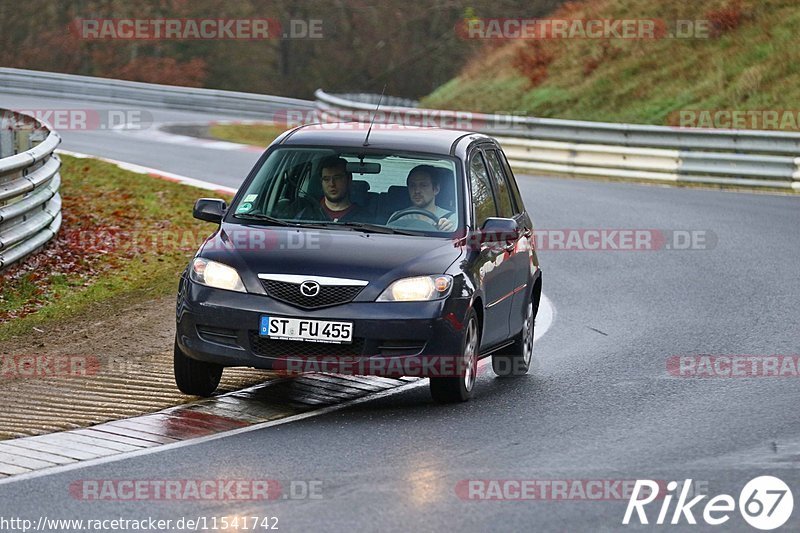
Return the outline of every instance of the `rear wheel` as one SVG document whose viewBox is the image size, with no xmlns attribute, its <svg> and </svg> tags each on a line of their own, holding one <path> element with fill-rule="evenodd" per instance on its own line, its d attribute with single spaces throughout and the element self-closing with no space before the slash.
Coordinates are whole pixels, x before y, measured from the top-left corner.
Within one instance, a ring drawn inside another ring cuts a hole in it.
<svg viewBox="0 0 800 533">
<path fill-rule="evenodd" d="M 430 377 L 430 389 L 433 399 L 440 403 L 466 402 L 471 396 L 477 376 L 477 366 L 480 341 L 479 324 L 474 311 L 470 310 L 465 321 L 464 336 L 462 342 L 462 356 L 461 367 L 458 372 L 459 376 L 451 377 Z"/>
<path fill-rule="evenodd" d="M 522 330 L 514 338 L 514 342 L 510 345 L 500 350 L 496 353 L 492 355 L 492 363 L 493 371 L 499 376 L 507 377 L 512 376 L 521 376 L 527 374 L 531 366 L 533 358 L 533 351 L 535 319 L 533 301 L 531 300 L 528 304 Z"/>
<path fill-rule="evenodd" d="M 217 388 L 221 379 L 223 370 L 223 366 L 217 364 L 194 360 L 185 355 L 175 340 L 174 349 L 174 374 L 176 383 L 180 391 L 186 394 L 207 397 L 211 395 Z"/>
</svg>

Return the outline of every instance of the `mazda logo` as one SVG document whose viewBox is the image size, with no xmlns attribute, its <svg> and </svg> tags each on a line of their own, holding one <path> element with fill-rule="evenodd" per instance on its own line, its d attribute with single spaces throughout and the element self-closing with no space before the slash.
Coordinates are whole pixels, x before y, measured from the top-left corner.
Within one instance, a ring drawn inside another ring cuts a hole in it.
<svg viewBox="0 0 800 533">
<path fill-rule="evenodd" d="M 303 296 L 310 297 L 314 297 L 318 295 L 320 291 L 320 286 L 318 282 L 312 281 L 306 281 L 300 284 L 300 291 Z"/>
</svg>

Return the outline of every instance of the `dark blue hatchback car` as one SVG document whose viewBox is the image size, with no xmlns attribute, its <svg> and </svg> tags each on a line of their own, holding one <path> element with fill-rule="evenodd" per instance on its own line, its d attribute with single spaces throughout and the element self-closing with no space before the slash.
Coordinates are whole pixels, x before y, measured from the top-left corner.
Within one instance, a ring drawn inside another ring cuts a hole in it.
<svg viewBox="0 0 800 533">
<path fill-rule="evenodd" d="M 467 401 L 476 381 L 478 358 L 491 355 L 494 372 L 504 377 L 526 374 L 531 366 L 535 321 L 541 294 L 541 273 L 534 248 L 533 227 L 505 155 L 495 140 L 482 134 L 443 129 L 377 126 L 368 135 L 365 127 L 355 124 L 301 126 L 278 137 L 261 157 L 228 207 L 223 200 L 198 199 L 193 216 L 220 226 L 201 247 L 180 279 L 174 364 L 176 383 L 183 393 L 206 396 L 215 392 L 225 366 L 244 366 L 296 373 L 315 371 L 393 376 L 411 375 L 429 377 L 432 396 L 440 402 Z"/>
</svg>

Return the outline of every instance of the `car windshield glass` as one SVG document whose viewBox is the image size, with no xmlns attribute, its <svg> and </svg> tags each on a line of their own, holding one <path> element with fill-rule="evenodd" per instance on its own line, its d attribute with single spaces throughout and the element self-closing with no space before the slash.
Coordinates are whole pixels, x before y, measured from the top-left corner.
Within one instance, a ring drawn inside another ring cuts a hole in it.
<svg viewBox="0 0 800 533">
<path fill-rule="evenodd" d="M 271 152 L 233 208 L 233 221 L 244 224 L 272 224 L 287 223 L 359 230 L 366 232 L 447 236 L 459 230 L 463 224 L 461 209 L 462 188 L 458 180 L 455 160 L 444 156 L 373 151 L 359 152 L 349 149 L 313 148 L 289 148 L 281 147 Z"/>
</svg>

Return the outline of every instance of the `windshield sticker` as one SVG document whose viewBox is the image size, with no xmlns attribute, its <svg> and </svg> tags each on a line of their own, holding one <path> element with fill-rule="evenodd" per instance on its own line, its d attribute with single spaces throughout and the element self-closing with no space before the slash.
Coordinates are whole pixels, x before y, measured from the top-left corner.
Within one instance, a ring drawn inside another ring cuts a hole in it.
<svg viewBox="0 0 800 533">
<path fill-rule="evenodd" d="M 259 194 L 249 194 L 244 198 L 243 202 L 253 202 L 257 199 L 258 195 Z"/>
<path fill-rule="evenodd" d="M 246 212 L 250 211 L 253 207 L 251 203 L 247 202 L 244 203 L 243 203 L 237 208 L 236 212 L 239 213 Z"/>
</svg>

